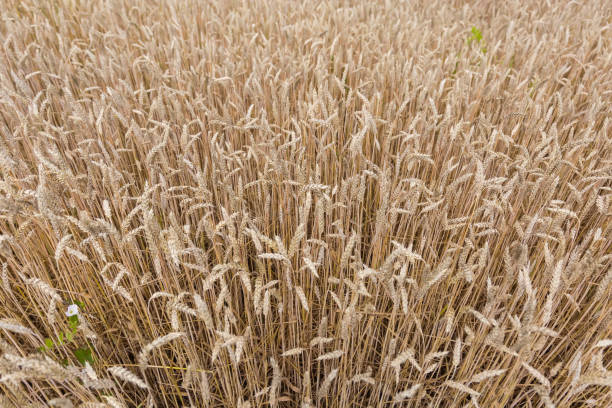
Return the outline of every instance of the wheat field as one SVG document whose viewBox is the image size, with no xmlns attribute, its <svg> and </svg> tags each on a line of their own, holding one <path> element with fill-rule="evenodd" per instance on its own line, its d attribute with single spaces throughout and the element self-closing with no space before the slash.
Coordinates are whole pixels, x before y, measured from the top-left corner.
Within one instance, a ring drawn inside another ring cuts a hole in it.
<svg viewBox="0 0 612 408">
<path fill-rule="evenodd" d="M 432 407 L 604 407 L 612 405 L 612 6 L 609 1 L 503 1 L 85 0 L 0 0 L 0 407 L 160 407 Z"/>
</svg>

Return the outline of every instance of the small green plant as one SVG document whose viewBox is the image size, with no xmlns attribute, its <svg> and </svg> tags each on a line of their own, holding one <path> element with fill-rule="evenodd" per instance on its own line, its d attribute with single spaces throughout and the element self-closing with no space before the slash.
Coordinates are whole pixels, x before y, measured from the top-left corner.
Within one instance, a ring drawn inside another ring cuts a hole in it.
<svg viewBox="0 0 612 408">
<path fill-rule="evenodd" d="M 55 342 L 50 338 L 45 338 L 44 343 L 38 350 L 41 352 L 48 352 L 58 347 L 66 345 L 70 343 L 75 343 L 75 338 L 79 325 L 80 327 L 79 313 L 79 309 L 84 309 L 84 304 L 79 301 L 74 301 L 68 308 L 66 314 L 68 321 L 69 331 L 60 331 Z M 92 349 L 88 345 L 74 350 L 72 351 L 78 361 L 84 366 L 87 362 L 93 363 Z M 66 360 L 62 361 L 67 364 Z"/>
<path fill-rule="evenodd" d="M 483 36 L 481 30 L 475 26 L 472 27 L 466 41 L 469 49 L 470 48 L 474 42 L 478 44 L 480 50 L 483 55 L 487 53 L 487 49 L 484 44 Z M 462 53 L 461 51 L 457 53 L 455 65 L 451 74 L 452 78 L 458 72 L 462 58 Z M 476 65 L 480 65 L 481 61 L 480 59 L 474 60 L 469 59 L 470 63 Z M 469 51 L 468 49 L 468 55 Z"/>
<path fill-rule="evenodd" d="M 476 42 L 480 47 L 481 45 L 480 49 L 483 54 L 486 54 L 487 50 L 484 44 L 482 33 L 477 27 L 473 26 L 471 29 L 470 33 L 471 33 L 468 37 L 467 42 L 468 46 L 471 46 L 473 42 Z"/>
<path fill-rule="evenodd" d="M 474 26 L 471 29 L 471 35 L 469 36 L 467 41 L 468 45 L 472 45 L 470 44 L 474 41 L 480 43 L 482 39 L 482 34 L 480 30 Z"/>
</svg>

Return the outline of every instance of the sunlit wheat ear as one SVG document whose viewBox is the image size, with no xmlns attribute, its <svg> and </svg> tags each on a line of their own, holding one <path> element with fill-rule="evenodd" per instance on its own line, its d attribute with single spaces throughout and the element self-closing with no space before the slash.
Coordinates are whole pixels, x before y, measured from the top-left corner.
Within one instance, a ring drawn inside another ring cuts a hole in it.
<svg viewBox="0 0 612 408">
<path fill-rule="evenodd" d="M 319 361 L 323 361 L 332 359 L 336 359 L 340 357 L 344 354 L 344 351 L 340 350 L 337 350 L 330 352 L 320 356 L 315 360 Z"/>
<path fill-rule="evenodd" d="M 278 396 L 280 384 L 282 379 L 281 374 L 280 368 L 277 363 L 275 359 L 271 357 L 270 360 L 270 364 L 272 368 L 272 379 L 269 392 L 269 402 L 272 407 L 278 406 Z"/>
<path fill-rule="evenodd" d="M 114 366 L 107 369 L 111 374 L 119 379 L 130 383 L 135 385 L 140 388 L 145 389 L 149 388 L 147 384 L 135 374 L 134 374 L 127 369 L 123 367 L 118 366 Z"/>
<path fill-rule="evenodd" d="M 288 357 L 298 355 L 302 353 L 306 349 L 300 348 L 293 348 L 282 353 L 281 356 L 284 357 Z"/>
<path fill-rule="evenodd" d="M 419 371 L 423 370 L 422 369 L 418 362 L 415 358 L 415 353 L 413 349 L 407 349 L 401 353 L 392 361 L 390 365 L 398 372 L 402 364 L 407 361 L 415 368 Z"/>
<path fill-rule="evenodd" d="M 130 274 L 128 270 L 122 265 L 118 263 L 111 262 L 104 267 L 100 273 L 105 284 L 114 292 L 121 296 L 129 302 L 133 302 L 133 299 L 125 287 L 118 284 L 124 276 L 129 276 Z M 107 271 L 113 266 L 114 266 L 120 271 L 112 280 L 107 277 Z"/>
<path fill-rule="evenodd" d="M 612 287 L 612 269 L 610 269 L 599 283 L 599 284 L 595 297 L 598 301 L 599 300 L 603 299 L 606 292 L 611 285 Z"/>
<path fill-rule="evenodd" d="M 461 383 L 450 380 L 446 380 L 443 384 L 449 387 L 459 391 L 470 395 L 471 396 L 476 397 L 480 396 L 480 393 L 469 387 Z"/>
<path fill-rule="evenodd" d="M 368 366 L 366 372 L 354 375 L 349 381 L 352 383 L 355 383 L 364 382 L 370 385 L 374 385 L 376 384 L 376 380 L 372 377 L 372 367 Z"/>
<path fill-rule="evenodd" d="M 44 378 L 58 380 L 62 378 L 65 380 L 74 377 L 70 371 L 55 361 L 48 357 L 34 356 L 23 357 L 5 353 L 2 358 L 11 368 L 12 374 L 2 377 L 4 381 L 11 381 L 11 376 L 17 374 L 15 378 L 20 380 L 25 379 L 31 379 Z"/>
<path fill-rule="evenodd" d="M 343 251 L 340 262 L 340 268 L 343 269 L 346 267 L 350 256 L 351 256 L 353 249 L 356 243 L 358 238 L 357 233 L 353 232 L 350 237 Z"/>
<path fill-rule="evenodd" d="M 535 368 L 529 364 L 525 362 L 521 362 L 522 366 L 527 370 L 529 374 L 538 380 L 545 388 L 550 389 L 550 381 L 541 373 Z"/>
<path fill-rule="evenodd" d="M 327 375 L 317 391 L 317 400 L 321 400 L 328 396 L 329 391 L 332 384 L 332 383 L 337 376 L 339 371 L 339 369 L 334 369 Z"/>
<path fill-rule="evenodd" d="M 55 253 L 55 259 L 56 263 L 59 263 L 59 260 L 66 247 L 72 236 L 73 235 L 69 234 L 63 237 L 62 237 L 56 248 Z"/>
<path fill-rule="evenodd" d="M 309 312 L 308 300 L 307 299 L 302 288 L 299 286 L 295 286 L 294 289 L 302 306 L 306 311 L 307 312 Z"/>
<path fill-rule="evenodd" d="M 292 239 L 291 240 L 288 252 L 288 258 L 292 258 L 293 256 L 296 252 L 299 246 L 301 240 L 305 237 L 306 233 L 306 224 L 304 223 L 300 223 Z"/>
<path fill-rule="evenodd" d="M 212 330 L 215 328 L 213 318 L 206 302 L 202 298 L 199 294 L 194 294 L 194 300 L 199 317 L 203 319 L 207 327 Z"/>
<path fill-rule="evenodd" d="M 544 307 L 542 321 L 542 325 L 546 325 L 550 320 L 552 315 L 553 309 L 553 304 L 555 296 L 560 287 L 561 281 L 561 276 L 563 264 L 563 261 L 559 260 L 554 268 L 551 279 L 549 292 Z"/>
<path fill-rule="evenodd" d="M 51 298 L 50 302 L 47 309 L 47 320 L 50 325 L 54 325 L 56 318 L 56 312 L 57 304 L 62 302 L 62 299 L 54 288 L 53 288 L 45 282 L 37 278 L 31 278 L 25 280 L 26 284 L 30 285 L 36 288 L 46 295 Z"/>
<path fill-rule="evenodd" d="M 112 408 L 125 408 L 125 405 L 122 403 L 116 398 L 112 396 L 103 396 L 104 401 Z"/>
<path fill-rule="evenodd" d="M 311 382 L 310 377 L 310 373 L 308 370 L 303 373 L 302 378 L 302 398 L 300 408 L 309 408 L 313 407 L 312 400 Z"/>
<path fill-rule="evenodd" d="M 206 407 L 207 406 L 209 405 L 211 400 L 211 396 L 210 387 L 208 379 L 208 375 L 207 373 L 202 371 L 200 374 L 200 387 L 201 391 L 202 399 Z"/>
<path fill-rule="evenodd" d="M 411 387 L 410 388 L 405 390 L 398 393 L 394 396 L 394 402 L 399 403 L 403 401 L 408 400 L 414 397 L 422 386 L 422 384 L 416 384 Z"/>
<path fill-rule="evenodd" d="M 496 377 L 501 375 L 507 371 L 506 369 L 499 369 L 497 370 L 487 370 L 475 375 L 470 379 L 468 383 L 478 383 L 490 378 Z"/>
<path fill-rule="evenodd" d="M 168 343 L 181 337 L 185 336 L 185 333 L 179 332 L 173 332 L 166 335 L 157 338 L 143 347 L 138 356 L 138 363 L 143 367 L 147 365 L 149 360 L 149 356 L 152 351 L 158 348 L 163 346 Z"/>
<path fill-rule="evenodd" d="M 64 408 L 74 408 L 74 405 L 72 401 L 68 398 L 55 398 L 48 401 L 47 402 L 51 407 Z M 8 407 L 12 407 L 12 405 L 7 405 Z"/>
<path fill-rule="evenodd" d="M 0 329 L 2 329 L 11 332 L 30 336 L 34 336 L 34 332 L 30 329 L 20 324 L 15 321 L 8 319 L 0 319 Z"/>
</svg>

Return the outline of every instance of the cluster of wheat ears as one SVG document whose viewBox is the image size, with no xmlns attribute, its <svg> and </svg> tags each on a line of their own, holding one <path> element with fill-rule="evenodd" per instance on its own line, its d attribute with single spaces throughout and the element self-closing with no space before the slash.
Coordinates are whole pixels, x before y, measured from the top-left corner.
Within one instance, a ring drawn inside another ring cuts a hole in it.
<svg viewBox="0 0 612 408">
<path fill-rule="evenodd" d="M 612 5 L 607 1 L 479 1 L 107 0 L 0 0 L 0 407 L 373 407 L 605 407 L 612 403 Z"/>
</svg>

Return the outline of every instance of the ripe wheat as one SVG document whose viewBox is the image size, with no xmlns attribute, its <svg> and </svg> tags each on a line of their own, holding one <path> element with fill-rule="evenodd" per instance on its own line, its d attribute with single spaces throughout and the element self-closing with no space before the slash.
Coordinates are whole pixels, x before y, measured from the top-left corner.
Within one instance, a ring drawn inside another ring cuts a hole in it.
<svg viewBox="0 0 612 408">
<path fill-rule="evenodd" d="M 612 405 L 612 10 L 609 1 L 326 0 L 322 1 L 268 0 L 0 0 L 0 406 L 5 407 L 420 407 L 603 407 Z"/>
</svg>

